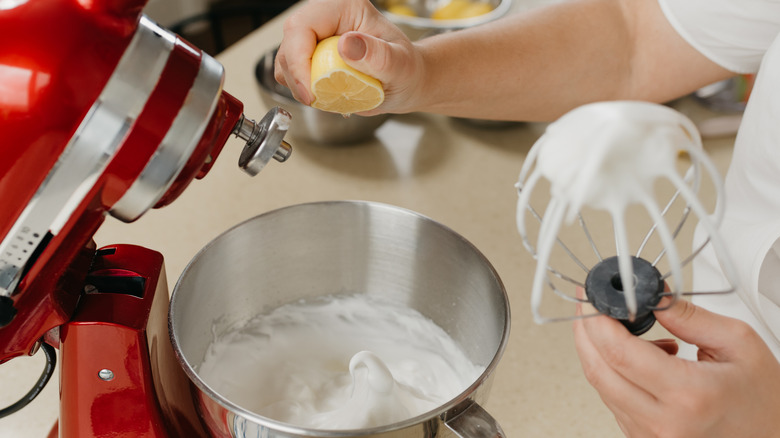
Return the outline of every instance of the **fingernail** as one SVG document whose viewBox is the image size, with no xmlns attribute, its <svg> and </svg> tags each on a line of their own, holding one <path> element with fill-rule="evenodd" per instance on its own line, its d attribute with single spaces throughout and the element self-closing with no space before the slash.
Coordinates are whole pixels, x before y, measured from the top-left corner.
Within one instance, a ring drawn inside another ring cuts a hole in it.
<svg viewBox="0 0 780 438">
<path fill-rule="evenodd" d="M 343 51 L 342 56 L 353 61 L 357 61 L 361 60 L 365 56 L 367 48 L 364 40 L 358 36 L 352 35 L 345 35 L 345 40 L 343 46 Z"/>
</svg>

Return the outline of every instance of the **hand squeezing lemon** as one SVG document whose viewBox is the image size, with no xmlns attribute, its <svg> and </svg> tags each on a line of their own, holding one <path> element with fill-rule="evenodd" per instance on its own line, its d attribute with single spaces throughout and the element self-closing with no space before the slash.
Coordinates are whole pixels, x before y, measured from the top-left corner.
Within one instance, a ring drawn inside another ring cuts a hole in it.
<svg viewBox="0 0 780 438">
<path fill-rule="evenodd" d="M 370 110 L 380 105 L 384 99 L 384 91 L 380 81 L 353 68 L 346 64 L 339 54 L 337 49 L 339 36 L 333 36 L 320 41 L 316 47 L 311 59 L 311 91 L 314 97 L 311 106 L 318 109 L 347 115 Z"/>
</svg>

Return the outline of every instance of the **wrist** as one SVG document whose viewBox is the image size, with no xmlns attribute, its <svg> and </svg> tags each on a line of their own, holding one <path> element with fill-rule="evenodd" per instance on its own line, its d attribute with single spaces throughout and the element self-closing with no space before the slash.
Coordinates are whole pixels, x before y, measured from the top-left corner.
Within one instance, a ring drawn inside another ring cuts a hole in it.
<svg viewBox="0 0 780 438">
<path fill-rule="evenodd" d="M 414 48 L 413 53 L 415 57 L 413 73 L 415 77 L 412 83 L 412 88 L 409 94 L 410 98 L 410 111 L 417 112 L 437 112 L 436 109 L 441 106 L 443 102 L 440 93 L 442 79 L 440 73 L 441 64 L 442 60 L 439 51 L 435 46 L 430 44 L 432 38 L 428 38 L 413 43 Z"/>
</svg>

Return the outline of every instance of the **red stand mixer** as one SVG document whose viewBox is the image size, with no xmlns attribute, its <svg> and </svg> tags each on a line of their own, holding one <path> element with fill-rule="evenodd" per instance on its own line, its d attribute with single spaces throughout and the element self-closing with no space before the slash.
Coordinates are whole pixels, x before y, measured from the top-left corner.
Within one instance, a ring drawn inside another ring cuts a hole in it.
<svg viewBox="0 0 780 438">
<path fill-rule="evenodd" d="M 186 437 L 207 436 L 192 402 L 189 383 L 176 361 L 167 332 L 168 293 L 162 254 L 133 245 L 115 245 L 97 249 L 92 237 L 108 213 L 126 222 L 134 221 L 146 211 L 172 203 L 193 179 L 205 176 L 231 134 L 246 141 L 238 165 L 253 176 L 272 158 L 283 162 L 292 151 L 283 138 L 289 126 L 290 114 L 276 107 L 258 123 L 244 117 L 242 103 L 221 89 L 225 71 L 216 60 L 141 15 L 145 0 L 0 0 L 0 83 L 0 194 L 4 207 L 0 219 L 0 362 L 43 350 L 49 362 L 36 386 L 21 401 L 0 411 L 0 417 L 18 411 L 38 393 L 53 372 L 58 347 L 61 361 L 60 416 L 50 437 Z"/>
</svg>

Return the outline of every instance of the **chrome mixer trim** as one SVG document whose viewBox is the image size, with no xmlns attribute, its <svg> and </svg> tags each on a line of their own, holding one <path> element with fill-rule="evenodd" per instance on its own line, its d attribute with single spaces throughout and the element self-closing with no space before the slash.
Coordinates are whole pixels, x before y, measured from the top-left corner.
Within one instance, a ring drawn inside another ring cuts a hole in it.
<svg viewBox="0 0 780 438">
<path fill-rule="evenodd" d="M 57 235 L 83 201 L 107 166 L 130 127 L 138 116 L 152 92 L 174 46 L 175 37 L 143 16 L 138 28 L 103 90 L 82 121 L 60 156 L 0 245 L 0 296 L 12 296 L 32 256 L 47 235 Z"/>
<path fill-rule="evenodd" d="M 167 191 L 183 169 L 192 153 L 201 139 L 221 95 L 224 72 L 223 66 L 213 58 L 204 53 L 201 59 L 199 71 L 183 105 L 154 155 L 140 175 L 122 197 L 113 206 L 110 212 L 114 217 L 127 222 L 133 221 L 157 203 Z"/>
</svg>

